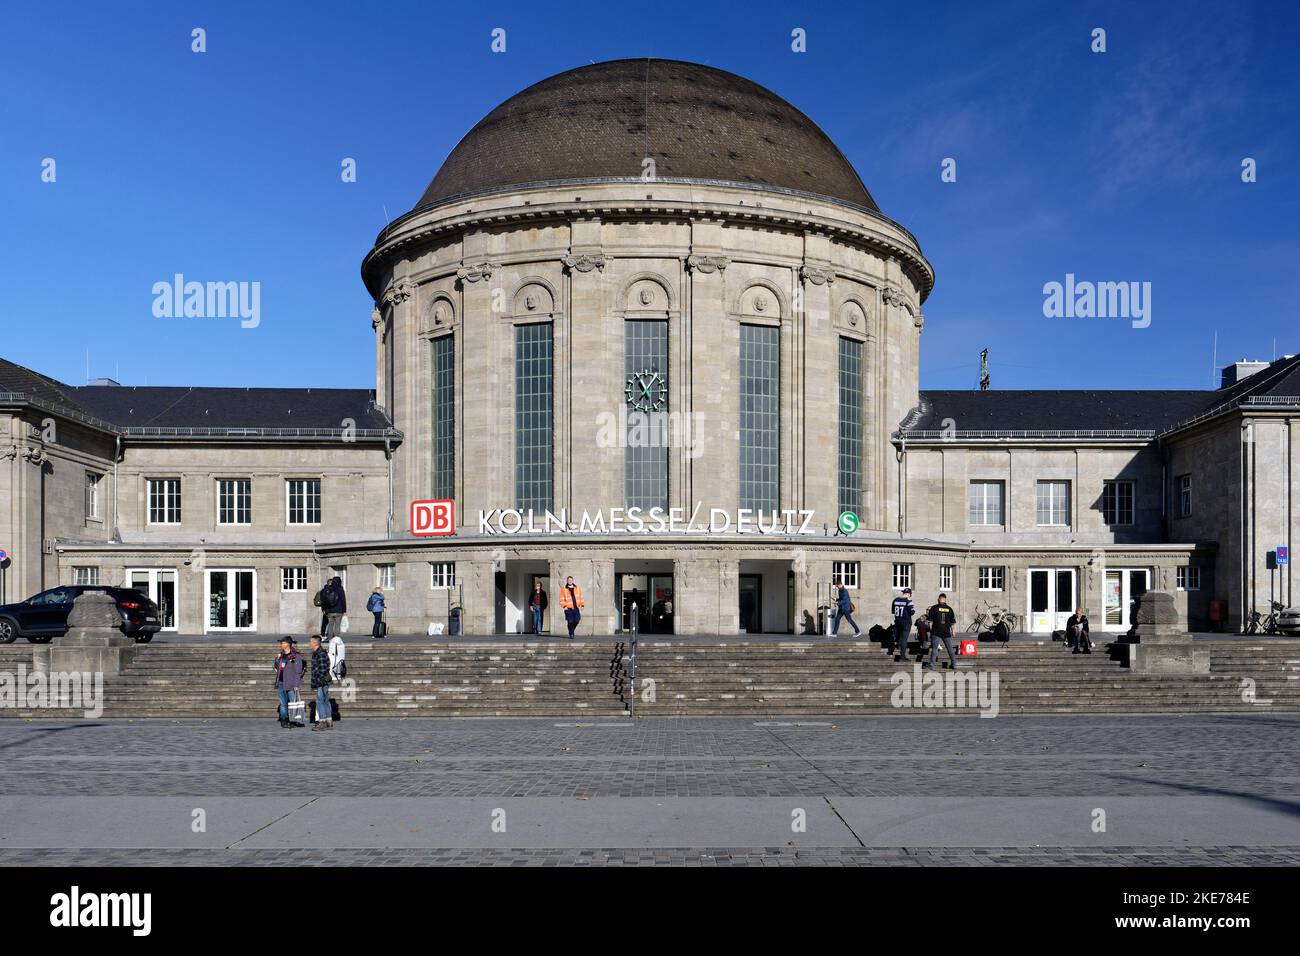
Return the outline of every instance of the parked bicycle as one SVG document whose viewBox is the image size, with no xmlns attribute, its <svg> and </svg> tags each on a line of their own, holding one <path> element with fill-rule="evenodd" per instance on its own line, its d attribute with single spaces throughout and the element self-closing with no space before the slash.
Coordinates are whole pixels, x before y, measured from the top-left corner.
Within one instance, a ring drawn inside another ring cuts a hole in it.
<svg viewBox="0 0 1300 956">
<path fill-rule="evenodd" d="M 998 606 L 989 604 L 986 600 L 982 607 L 977 607 L 974 617 L 967 629 L 968 633 L 982 634 L 991 632 L 997 640 L 1004 642 L 1009 641 L 1011 633 L 1017 629 L 1019 622 L 1018 616 Z"/>
<path fill-rule="evenodd" d="M 1246 634 L 1278 635 L 1281 633 L 1278 623 L 1280 613 L 1285 609 L 1285 605 L 1276 601 L 1271 601 L 1271 610 L 1269 614 L 1263 615 L 1257 610 L 1252 610 L 1245 629 Z"/>
</svg>

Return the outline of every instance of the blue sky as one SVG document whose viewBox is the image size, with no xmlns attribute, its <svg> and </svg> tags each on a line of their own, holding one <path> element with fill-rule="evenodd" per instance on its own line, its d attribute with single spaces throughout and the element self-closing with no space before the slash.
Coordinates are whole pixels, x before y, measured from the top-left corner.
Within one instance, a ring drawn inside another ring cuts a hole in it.
<svg viewBox="0 0 1300 956">
<path fill-rule="evenodd" d="M 77 385 L 90 370 L 132 384 L 373 387 L 373 337 L 359 263 L 385 222 L 410 208 L 458 138 L 497 103 L 538 79 L 591 61 L 644 55 L 694 60 L 743 74 L 785 97 L 819 123 L 847 154 L 883 210 L 915 232 L 938 274 L 922 341 L 923 388 L 973 387 L 980 347 L 990 348 L 994 388 L 1190 388 L 1210 385 L 1215 332 L 1220 362 L 1300 351 L 1300 245 L 1295 224 L 1300 213 L 1300 3 L 1080 3 L 491 3 L 322 3 L 47 3 L 8 7 L 0 34 L 0 355 Z M 250 330 L 231 320 L 155 318 L 151 286 L 179 272 L 193 279 L 261 282 L 261 325 Z M 1152 324 L 1143 330 L 1122 319 L 1047 319 L 1042 286 L 1069 273 L 1088 280 L 1151 282 Z M 358 182 L 340 182 L 342 158 L 357 159 Z M 191 29 L 206 29 L 208 52 L 191 53 Z M 491 53 L 490 32 L 506 28 L 507 53 Z M 1107 30 L 1107 53 L 1089 50 L 1094 27 Z M 1258 182 L 1241 182 L 1241 161 L 1257 161 Z M 957 160 L 957 182 L 940 182 L 941 162 Z M 790 51 L 795 27 L 807 31 L 807 53 Z M 41 163 L 57 161 L 57 182 L 41 182 Z"/>
</svg>

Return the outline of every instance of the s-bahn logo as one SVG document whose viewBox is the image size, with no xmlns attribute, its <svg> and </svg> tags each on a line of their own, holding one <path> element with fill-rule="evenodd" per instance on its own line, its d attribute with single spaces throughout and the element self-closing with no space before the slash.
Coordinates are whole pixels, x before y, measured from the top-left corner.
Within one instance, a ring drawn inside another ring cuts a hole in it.
<svg viewBox="0 0 1300 956">
<path fill-rule="evenodd" d="M 410 530 L 414 536 L 439 536 L 455 534 L 455 508 L 454 501 L 449 499 L 412 501 L 410 508 Z"/>
<path fill-rule="evenodd" d="M 851 535 L 858 530 L 859 524 L 859 518 L 853 511 L 846 511 L 841 513 L 838 519 L 838 527 L 841 533 L 845 535 Z"/>
</svg>

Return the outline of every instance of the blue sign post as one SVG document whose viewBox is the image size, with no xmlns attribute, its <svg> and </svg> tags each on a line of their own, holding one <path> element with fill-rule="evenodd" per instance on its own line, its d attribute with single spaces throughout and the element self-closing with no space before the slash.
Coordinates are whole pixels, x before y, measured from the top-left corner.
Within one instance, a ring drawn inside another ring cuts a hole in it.
<svg viewBox="0 0 1300 956">
<path fill-rule="evenodd" d="M 1283 566 L 1289 564 L 1289 546 L 1279 546 L 1276 550 L 1276 562 L 1278 566 Z"/>
</svg>

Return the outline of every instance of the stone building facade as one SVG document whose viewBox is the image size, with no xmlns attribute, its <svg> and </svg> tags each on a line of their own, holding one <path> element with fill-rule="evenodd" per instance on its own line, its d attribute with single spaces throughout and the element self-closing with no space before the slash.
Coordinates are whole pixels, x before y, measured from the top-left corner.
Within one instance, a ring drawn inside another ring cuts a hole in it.
<svg viewBox="0 0 1300 956">
<path fill-rule="evenodd" d="M 1112 632 L 1128 629 L 1131 599 L 1148 587 L 1173 591 L 1190 626 L 1205 626 L 1213 600 L 1226 601 L 1228 628 L 1270 600 L 1262 550 L 1289 544 L 1298 525 L 1292 508 L 1300 370 L 1287 358 L 1214 392 L 919 392 L 917 371 L 933 270 L 911 232 L 882 213 L 846 158 L 814 123 L 776 95 L 730 73 L 674 61 L 628 60 L 587 66 L 537 83 L 492 111 L 453 150 L 414 209 L 383 229 L 361 270 L 374 302 L 375 390 L 73 388 L 0 362 L 1 542 L 12 553 L 3 599 L 82 580 L 133 584 L 169 598 L 172 628 L 189 633 L 312 631 L 319 621 L 309 599 L 327 573 L 345 576 L 354 628 L 371 587 L 386 590 L 392 631 L 448 630 L 454 610 L 469 634 L 526 632 L 525 596 L 536 579 L 555 597 L 568 574 L 582 585 L 587 603 L 581 634 L 607 634 L 630 628 L 683 634 L 800 633 L 815 627 L 832 579 L 851 586 L 864 624 L 882 620 L 889 601 L 906 584 L 925 602 L 946 590 L 965 621 L 984 603 L 1016 612 L 1024 630 L 1053 631 L 1080 604 Z M 456 533 L 428 538 L 411 527 L 412 501 L 452 501 Z M 1273 593 L 1292 602 L 1290 567 L 1272 576 Z M 98 474 L 100 502 L 90 517 L 89 475 Z M 563 619 L 548 613 L 546 630 L 563 634 Z"/>
</svg>

